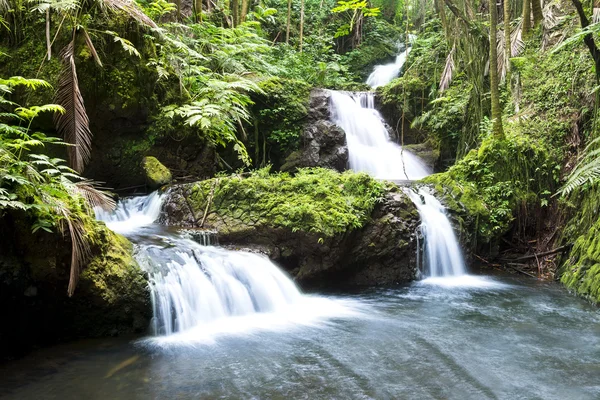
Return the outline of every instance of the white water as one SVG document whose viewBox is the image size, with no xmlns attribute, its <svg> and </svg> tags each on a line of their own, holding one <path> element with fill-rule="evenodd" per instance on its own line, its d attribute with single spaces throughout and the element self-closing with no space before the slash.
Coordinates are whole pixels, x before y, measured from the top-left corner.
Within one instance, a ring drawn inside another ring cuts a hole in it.
<svg viewBox="0 0 600 400">
<path fill-rule="evenodd" d="M 409 45 L 404 51 L 398 54 L 394 62 L 389 64 L 377 65 L 369 76 L 366 83 L 373 88 L 386 85 L 399 75 L 405 63 L 411 48 Z"/>
<path fill-rule="evenodd" d="M 441 203 L 423 187 L 417 192 L 409 189 L 405 191 L 409 196 L 417 208 L 421 219 L 421 231 L 424 238 L 423 251 L 423 257 L 417 257 L 423 261 L 423 265 L 421 269 L 425 277 L 431 278 L 434 283 L 437 278 L 462 277 L 466 275 L 466 268 L 462 253 L 450 222 Z"/>
<path fill-rule="evenodd" d="M 152 332 L 159 337 L 152 339 L 153 344 L 192 344 L 202 342 L 213 342 L 216 336 L 224 334 L 245 334 L 254 329 L 276 329 L 298 324 L 310 324 L 323 318 L 355 315 L 351 308 L 327 298 L 303 295 L 289 278 L 265 256 L 253 253 L 229 250 L 211 245 L 215 242 L 215 232 L 187 231 L 182 234 L 170 232 L 153 223 L 159 216 L 162 198 L 154 192 L 151 196 L 124 199 L 112 214 L 96 209 L 96 216 L 112 229 L 128 235 L 137 245 L 136 259 L 149 276 L 153 311 Z"/>
<path fill-rule="evenodd" d="M 152 195 L 127 198 L 119 202 L 116 209 L 111 212 L 106 211 L 98 207 L 94 209 L 97 219 L 105 222 L 108 228 L 118 233 L 125 234 L 132 233 L 142 227 L 152 224 L 158 217 L 160 213 L 162 202 L 162 196 L 153 191 Z"/>
<path fill-rule="evenodd" d="M 432 172 L 423 161 L 413 154 L 390 140 L 389 134 L 378 111 L 374 108 L 374 94 L 370 92 L 355 93 L 331 91 L 331 106 L 333 122 L 345 131 L 349 153 L 349 162 L 351 170 L 366 172 L 379 179 L 398 180 L 418 180 L 428 175 Z"/>
</svg>

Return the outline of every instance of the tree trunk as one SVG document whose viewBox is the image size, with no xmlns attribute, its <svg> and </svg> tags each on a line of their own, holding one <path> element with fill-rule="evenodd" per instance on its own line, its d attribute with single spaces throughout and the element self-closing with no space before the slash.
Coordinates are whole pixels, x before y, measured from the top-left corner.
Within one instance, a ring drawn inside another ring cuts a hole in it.
<svg viewBox="0 0 600 400">
<path fill-rule="evenodd" d="M 303 37 L 304 21 L 305 1 L 306 0 L 301 0 L 300 20 L 299 44 L 299 51 L 302 52 L 303 42 Z"/>
<path fill-rule="evenodd" d="M 249 0 L 242 0 L 241 14 L 240 19 L 241 23 L 245 22 L 247 14 L 248 14 L 249 10 Z"/>
<path fill-rule="evenodd" d="M 591 33 L 584 36 L 584 41 L 593 59 L 595 67 L 595 73 L 597 82 L 600 82 L 600 52 Z M 576 9 L 580 20 L 581 28 L 584 29 L 590 25 L 590 23 L 584 11 L 583 6 L 580 0 L 571 0 Z"/>
<path fill-rule="evenodd" d="M 543 18 L 542 10 L 541 5 L 541 0 L 532 0 L 532 4 L 531 8 L 533 15 L 534 27 L 536 27 L 542 22 Z"/>
<path fill-rule="evenodd" d="M 197 21 L 198 22 L 202 22 L 202 0 L 194 0 L 194 11 L 196 15 Z"/>
<path fill-rule="evenodd" d="M 232 14 L 233 26 L 236 27 L 239 25 L 239 0 L 231 0 Z"/>
<path fill-rule="evenodd" d="M 507 88 L 510 90 L 511 86 L 511 71 L 510 58 L 512 57 L 511 36 L 511 30 L 510 23 L 511 19 L 510 12 L 510 0 L 503 0 L 503 12 L 504 37 L 505 43 L 504 41 L 505 69 L 506 73 L 505 78 Z"/>
<path fill-rule="evenodd" d="M 523 17 L 522 32 L 523 36 L 527 35 L 529 32 L 531 28 L 531 0 L 523 0 Z"/>
<path fill-rule="evenodd" d="M 435 0 L 435 2 L 438 14 L 439 14 L 443 30 L 444 30 L 445 36 L 447 38 L 449 38 L 448 33 L 447 22 L 445 10 L 445 5 L 444 1 L 440 0 Z"/>
<path fill-rule="evenodd" d="M 497 7 L 496 0 L 490 0 L 489 4 L 490 8 L 490 34 L 489 38 L 490 58 L 490 81 L 491 103 L 492 130 L 494 137 L 503 138 L 504 134 L 502 124 L 502 115 L 500 105 L 500 97 L 499 88 L 498 69 L 497 46 L 497 22 L 498 18 L 497 13 Z"/>
<path fill-rule="evenodd" d="M 288 0 L 287 18 L 286 35 L 286 44 L 290 43 L 289 42 L 290 33 L 291 19 L 291 10 L 292 0 Z"/>
</svg>

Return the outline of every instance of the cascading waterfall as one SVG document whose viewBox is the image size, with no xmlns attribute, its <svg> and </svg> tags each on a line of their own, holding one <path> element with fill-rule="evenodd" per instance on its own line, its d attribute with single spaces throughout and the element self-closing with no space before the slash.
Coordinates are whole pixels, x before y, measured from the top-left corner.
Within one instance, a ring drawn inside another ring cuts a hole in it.
<svg viewBox="0 0 600 400">
<path fill-rule="evenodd" d="M 266 257 L 256 254 L 228 250 L 210 246 L 203 246 L 189 239 L 170 240 L 169 247 L 157 245 L 143 246 L 136 257 L 145 270 L 149 272 L 154 316 L 151 327 L 156 335 L 169 335 L 228 317 L 247 315 L 262 312 L 274 312 L 282 309 L 300 299 L 301 294 L 292 281 L 287 277 Z"/>
<path fill-rule="evenodd" d="M 160 213 L 162 202 L 162 196 L 155 192 L 148 196 L 143 196 L 126 198 L 119 202 L 115 210 L 111 212 L 106 211 L 100 208 L 95 208 L 96 219 L 105 222 L 110 229 L 116 232 L 123 234 L 131 233 L 143 227 L 153 223 L 158 217 Z"/>
<path fill-rule="evenodd" d="M 430 170 L 423 161 L 413 154 L 390 140 L 388 131 L 379 112 L 374 107 L 374 93 L 370 92 L 351 93 L 347 92 L 331 91 L 331 108 L 333 122 L 345 131 L 349 154 L 349 162 L 351 170 L 366 172 L 377 178 L 392 180 L 413 180 L 420 179 L 430 174 Z"/>
<path fill-rule="evenodd" d="M 405 50 L 398 54 L 394 62 L 387 64 L 377 65 L 369 76 L 366 82 L 369 86 L 375 88 L 386 85 L 399 75 L 405 63 L 409 53 L 410 53 L 411 47 L 407 46 Z"/>
<path fill-rule="evenodd" d="M 190 231 L 174 232 L 153 223 L 160 214 L 162 196 L 155 193 L 148 196 L 123 199 L 112 214 L 96 208 L 96 217 L 112 229 L 129 236 L 136 245 L 136 258 L 142 269 L 148 273 L 153 309 L 152 330 L 155 335 L 165 337 L 177 343 L 182 340 L 179 336 L 192 332 L 192 341 L 197 341 L 199 337 L 226 327 L 229 333 L 242 331 L 257 321 L 240 322 L 239 318 L 258 318 L 265 315 L 274 315 L 279 312 L 293 314 L 294 322 L 301 322 L 333 314 L 343 314 L 344 310 L 327 299 L 302 295 L 293 282 L 265 256 L 247 252 L 229 250 L 214 246 L 216 232 L 206 231 Z M 270 326 L 282 321 L 270 321 Z"/>
<path fill-rule="evenodd" d="M 461 250 L 451 224 L 445 212 L 445 209 L 439 201 L 424 188 L 422 188 L 417 192 L 410 190 L 405 190 L 417 208 L 421 219 L 421 231 L 424 238 L 423 251 L 423 257 L 417 257 L 423 261 L 421 269 L 425 277 L 435 278 L 446 277 L 457 277 L 466 275 L 466 269 Z"/>
</svg>

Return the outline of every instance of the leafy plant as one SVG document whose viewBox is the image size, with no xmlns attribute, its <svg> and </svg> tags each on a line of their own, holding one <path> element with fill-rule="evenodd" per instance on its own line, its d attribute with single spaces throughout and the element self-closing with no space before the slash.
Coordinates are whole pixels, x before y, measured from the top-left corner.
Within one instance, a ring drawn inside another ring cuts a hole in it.
<svg viewBox="0 0 600 400">
<path fill-rule="evenodd" d="M 95 187 L 94 183 L 83 179 L 72 169 L 62 164 L 63 160 L 38 153 L 39 149 L 51 144 L 61 144 L 60 139 L 48 137 L 41 132 L 32 132 L 30 128 L 33 120 L 43 112 L 64 113 L 64 107 L 51 104 L 42 106 L 22 107 L 5 98 L 18 86 L 24 86 L 32 89 L 49 86 L 45 81 L 14 77 L 7 79 L 0 79 L 0 105 L 12 111 L 0 113 L 0 215 L 9 210 L 24 212 L 32 219 L 31 227 L 33 232 L 40 230 L 52 232 L 56 229 L 70 235 L 72 252 L 70 277 L 68 291 L 69 296 L 73 295 L 78 280 L 81 267 L 90 254 L 90 240 L 86 226 L 91 218 L 91 208 L 95 206 L 110 208 L 114 207 L 114 201 L 105 193 Z"/>
</svg>

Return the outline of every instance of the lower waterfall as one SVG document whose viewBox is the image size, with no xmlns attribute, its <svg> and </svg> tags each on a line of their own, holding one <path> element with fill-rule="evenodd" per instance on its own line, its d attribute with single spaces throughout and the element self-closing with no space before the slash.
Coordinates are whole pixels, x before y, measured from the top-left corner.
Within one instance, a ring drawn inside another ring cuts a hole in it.
<svg viewBox="0 0 600 400">
<path fill-rule="evenodd" d="M 225 333 L 240 333 L 253 328 L 264 328 L 271 329 L 295 323 L 308 323 L 323 317 L 342 316 L 352 312 L 340 303 L 324 297 L 303 295 L 291 279 L 264 255 L 242 251 L 236 251 L 214 246 L 214 232 L 192 231 L 177 231 L 153 223 L 159 216 L 162 200 L 160 194 L 154 193 L 148 196 L 124 199 L 111 214 L 96 208 L 96 217 L 117 232 L 127 235 L 136 246 L 135 256 L 142 269 L 148 273 L 153 313 L 150 330 L 160 341 L 170 343 L 212 341 L 215 335 Z"/>
<path fill-rule="evenodd" d="M 423 256 L 418 258 L 424 262 L 421 268 L 424 277 L 440 277 L 461 276 L 466 274 L 466 269 L 461 250 L 451 224 L 441 203 L 425 189 L 420 189 L 417 193 L 412 190 L 405 190 L 417 208 L 421 218 L 421 232 L 424 238 L 423 249 Z"/>
</svg>

